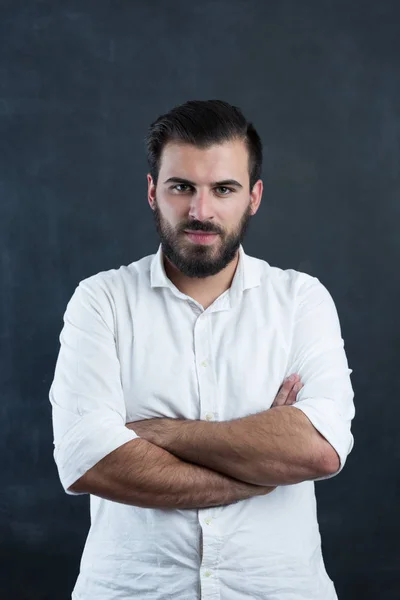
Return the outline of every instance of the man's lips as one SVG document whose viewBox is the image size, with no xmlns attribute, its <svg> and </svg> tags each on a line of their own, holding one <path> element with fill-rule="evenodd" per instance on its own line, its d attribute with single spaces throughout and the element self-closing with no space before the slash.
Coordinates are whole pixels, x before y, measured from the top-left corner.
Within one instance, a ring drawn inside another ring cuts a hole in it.
<svg viewBox="0 0 400 600">
<path fill-rule="evenodd" d="M 185 230 L 186 235 L 187 235 L 191 241 L 198 243 L 210 243 L 216 238 L 218 234 L 211 232 L 193 231 L 189 231 Z"/>
</svg>

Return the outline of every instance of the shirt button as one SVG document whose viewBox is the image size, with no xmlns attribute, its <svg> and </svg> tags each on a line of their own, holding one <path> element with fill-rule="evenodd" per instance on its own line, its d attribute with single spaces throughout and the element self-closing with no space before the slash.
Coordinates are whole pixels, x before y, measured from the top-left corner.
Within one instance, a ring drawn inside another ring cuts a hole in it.
<svg viewBox="0 0 400 600">
<path fill-rule="evenodd" d="M 208 362 L 209 361 L 205 360 L 203 362 L 202 360 L 201 366 L 206 367 L 208 366 Z"/>
<path fill-rule="evenodd" d="M 208 526 L 211 522 L 211 518 L 207 518 L 206 520 L 205 518 L 205 522 Z"/>
<path fill-rule="evenodd" d="M 211 421 L 213 418 L 213 414 L 211 413 L 207 413 L 206 415 L 206 419 L 207 421 Z"/>
<path fill-rule="evenodd" d="M 204 575 L 207 577 L 209 577 L 213 574 L 209 571 L 205 571 Z"/>
</svg>

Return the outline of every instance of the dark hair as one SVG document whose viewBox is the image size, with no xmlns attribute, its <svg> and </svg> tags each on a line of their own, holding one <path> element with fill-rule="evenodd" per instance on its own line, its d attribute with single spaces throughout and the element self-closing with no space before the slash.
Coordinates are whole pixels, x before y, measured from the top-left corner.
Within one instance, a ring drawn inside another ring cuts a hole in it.
<svg viewBox="0 0 400 600">
<path fill-rule="evenodd" d="M 164 146 L 171 141 L 179 141 L 191 144 L 204 149 L 216 144 L 237 139 L 243 140 L 247 147 L 249 158 L 249 171 L 250 191 L 261 175 L 262 163 L 262 142 L 252 123 L 247 121 L 239 108 L 220 100 L 190 100 L 183 104 L 175 107 L 167 113 L 160 116 L 151 124 L 145 139 L 147 156 L 151 175 L 155 184 L 157 184 L 161 156 Z"/>
</svg>

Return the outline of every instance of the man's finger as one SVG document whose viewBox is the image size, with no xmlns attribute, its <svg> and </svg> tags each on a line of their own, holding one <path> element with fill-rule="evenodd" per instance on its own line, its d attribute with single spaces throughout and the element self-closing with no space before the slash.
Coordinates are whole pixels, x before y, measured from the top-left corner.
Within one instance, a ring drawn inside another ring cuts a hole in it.
<svg viewBox="0 0 400 600">
<path fill-rule="evenodd" d="M 300 382 L 302 381 L 298 381 L 293 387 L 288 396 L 285 404 L 288 405 L 292 405 L 296 402 L 298 393 L 304 386 L 305 385 Z"/>
<path fill-rule="evenodd" d="M 294 379 L 292 380 L 289 378 L 286 379 L 279 390 L 277 395 L 273 402 L 272 406 L 280 406 L 285 405 L 289 395 L 292 390 L 294 385 L 299 381 L 299 375 L 294 375 Z"/>
</svg>

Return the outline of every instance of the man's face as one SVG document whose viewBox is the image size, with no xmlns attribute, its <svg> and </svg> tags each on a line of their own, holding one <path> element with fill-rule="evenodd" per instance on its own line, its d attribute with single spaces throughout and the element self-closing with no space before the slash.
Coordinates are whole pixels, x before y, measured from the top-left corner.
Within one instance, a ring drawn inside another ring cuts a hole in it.
<svg viewBox="0 0 400 600">
<path fill-rule="evenodd" d="M 262 192 L 262 180 L 257 181 L 251 194 L 249 188 L 248 153 L 243 141 L 229 141 L 203 150 L 192 145 L 175 142 L 168 143 L 163 149 L 157 187 L 153 185 L 152 177 L 148 175 L 149 191 L 148 189 L 149 202 L 153 209 L 156 227 L 161 241 L 163 253 L 175 267 L 187 277 L 203 278 L 217 274 L 235 258 L 238 249 L 244 238 L 251 217 L 258 208 Z M 207 244 L 202 244 L 188 236 L 185 230 L 200 232 L 211 232 L 215 234 Z M 237 181 L 228 184 L 227 180 Z M 167 181 L 173 177 L 175 181 Z"/>
</svg>

